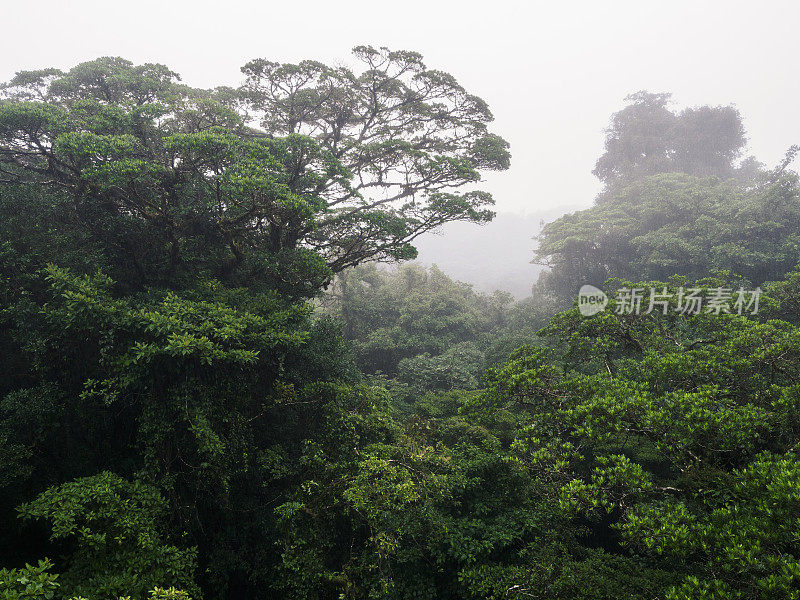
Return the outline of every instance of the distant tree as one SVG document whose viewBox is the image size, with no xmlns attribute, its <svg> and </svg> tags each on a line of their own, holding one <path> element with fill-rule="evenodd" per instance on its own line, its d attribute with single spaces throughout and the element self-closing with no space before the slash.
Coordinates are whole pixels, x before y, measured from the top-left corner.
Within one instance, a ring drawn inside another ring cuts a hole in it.
<svg viewBox="0 0 800 600">
<path fill-rule="evenodd" d="M 655 94 L 642 91 L 627 97 L 629 105 L 612 116 L 610 125 L 606 131 L 605 152 L 597 161 L 593 173 L 607 185 L 638 176 L 668 171 L 671 165 L 670 142 L 677 118 L 667 107 L 671 94 L 663 93 Z"/>
<path fill-rule="evenodd" d="M 517 345 L 536 340 L 535 332 L 546 323 L 551 309 L 539 298 L 516 303 L 508 293 L 483 294 L 475 291 L 470 285 L 454 281 L 435 266 L 425 269 L 413 263 L 392 272 L 381 271 L 373 265 L 359 267 L 339 276 L 329 294 L 323 297 L 327 311 L 343 319 L 345 335 L 353 344 L 358 365 L 367 373 L 381 372 L 391 377 L 399 374 L 402 380 L 434 389 L 478 388 L 485 352 L 491 361 L 504 360 Z"/>
<path fill-rule="evenodd" d="M 473 342 L 464 342 L 450 347 L 437 357 L 426 353 L 401 360 L 398 365 L 398 379 L 406 384 L 426 390 L 434 390 L 445 391 L 456 389 L 468 390 L 480 388 L 481 376 L 485 368 L 485 356 Z"/>
<path fill-rule="evenodd" d="M 628 105 L 613 115 L 606 133 L 605 152 L 598 160 L 593 173 L 611 190 L 648 175 L 672 172 L 682 172 L 699 176 L 715 175 L 725 179 L 735 175 L 734 161 L 740 156 L 746 141 L 739 111 L 730 106 L 689 108 L 677 113 L 669 109 L 670 94 L 641 91 L 627 97 Z"/>
<path fill-rule="evenodd" d="M 729 177 L 735 173 L 735 160 L 740 157 L 746 143 L 744 127 L 738 110 L 731 106 L 702 106 L 695 108 L 686 108 L 679 113 L 674 134 L 673 157 L 677 171 L 703 176 L 717 176 L 723 178 Z"/>
<path fill-rule="evenodd" d="M 746 278 L 754 285 L 781 278 L 800 261 L 800 187 L 796 173 L 786 172 L 772 182 L 746 189 L 733 180 L 724 182 L 714 178 L 700 178 L 680 173 L 655 175 L 640 179 L 617 191 L 607 193 L 603 201 L 589 209 L 566 215 L 546 225 L 540 234 L 536 258 L 551 267 L 539 278 L 543 288 L 561 298 L 572 298 L 583 283 L 600 284 L 610 277 L 637 279 L 665 279 L 676 274 L 696 278 L 707 276 L 718 270 L 727 270 Z"/>
</svg>

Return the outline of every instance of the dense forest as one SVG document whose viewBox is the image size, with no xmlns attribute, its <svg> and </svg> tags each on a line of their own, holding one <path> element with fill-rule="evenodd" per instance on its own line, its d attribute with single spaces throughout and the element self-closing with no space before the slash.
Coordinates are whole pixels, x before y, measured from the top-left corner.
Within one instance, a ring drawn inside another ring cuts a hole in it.
<svg viewBox="0 0 800 600">
<path fill-rule="evenodd" d="M 604 187 L 590 208 L 554 219 L 530 243 L 530 258 L 547 267 L 527 298 L 476 290 L 437 268 L 403 263 L 416 257 L 415 239 L 450 222 L 489 223 L 493 197 L 479 188 L 483 174 L 511 167 L 509 143 L 491 129 L 491 109 L 446 72 L 428 69 L 419 54 L 363 46 L 353 50 L 359 68 L 255 59 L 244 66 L 241 87 L 191 88 L 166 66 L 106 57 L 63 70 L 22 71 L 0 90 L 0 593 L 2 599 L 333 599 L 798 600 L 800 583 L 800 179 L 791 168 L 797 148 L 770 167 L 747 155 L 743 118 L 731 105 L 674 109 L 669 94 L 638 92 L 612 116 L 595 172 Z M 607 308 L 586 316 L 575 296 L 584 283 L 603 289 Z M 685 289 L 707 302 L 687 311 Z M 643 294 L 641 312 L 631 304 L 636 289 Z"/>
</svg>

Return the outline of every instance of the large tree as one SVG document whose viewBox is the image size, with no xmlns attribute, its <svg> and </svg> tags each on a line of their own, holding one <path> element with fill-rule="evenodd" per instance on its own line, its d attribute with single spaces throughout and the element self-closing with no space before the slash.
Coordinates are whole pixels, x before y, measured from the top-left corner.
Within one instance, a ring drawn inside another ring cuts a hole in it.
<svg viewBox="0 0 800 600">
<path fill-rule="evenodd" d="M 457 194 L 456 189 L 479 181 L 479 170 L 503 170 L 509 168 L 508 142 L 486 130 L 493 117 L 484 101 L 468 92 L 448 73 L 427 69 L 420 54 L 361 46 L 353 50 L 363 69 L 359 72 L 343 67 L 334 68 L 308 60 L 295 65 L 256 60 L 245 65 L 247 106 L 251 109 L 250 115 L 270 136 L 308 135 L 344 165 L 354 177 L 348 189 L 327 190 L 323 193 L 329 211 L 318 223 L 309 243 L 330 257 L 334 271 L 375 256 L 406 257 L 416 255 L 407 243 L 423 232 L 449 220 L 464 219 L 479 222 L 489 219 L 492 214 L 483 208 L 492 202 L 488 193 L 473 190 Z"/>
<path fill-rule="evenodd" d="M 65 219 L 86 229 L 114 258 L 117 278 L 162 284 L 199 269 L 226 280 L 260 279 L 301 294 L 311 293 L 341 269 L 368 260 L 412 258 L 416 254 L 411 242 L 420 234 L 451 220 L 489 221 L 491 196 L 474 188 L 482 170 L 508 168 L 507 143 L 486 130 L 492 116 L 483 100 L 467 93 L 449 74 L 427 69 L 418 54 L 360 47 L 354 52 L 366 68 L 360 73 L 307 61 L 291 66 L 255 60 L 243 68 L 248 82 L 240 89 L 199 90 L 180 84 L 178 75 L 162 65 L 136 65 L 119 58 L 104 58 L 79 65 L 65 73 L 54 69 L 18 73 L 0 95 L 0 180 L 46 187 L 71 199 Z"/>
</svg>

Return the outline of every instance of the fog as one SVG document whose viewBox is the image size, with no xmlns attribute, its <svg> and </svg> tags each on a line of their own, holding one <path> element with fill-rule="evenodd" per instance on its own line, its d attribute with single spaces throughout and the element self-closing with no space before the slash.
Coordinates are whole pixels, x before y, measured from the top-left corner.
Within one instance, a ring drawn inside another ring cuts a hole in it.
<svg viewBox="0 0 800 600">
<path fill-rule="evenodd" d="M 603 131 L 611 114 L 621 106 L 625 96 L 642 89 L 672 92 L 678 105 L 736 105 L 743 114 L 753 153 L 769 165 L 778 160 L 800 131 L 800 114 L 796 107 L 800 84 L 790 60 L 796 55 L 800 7 L 796 2 L 676 1 L 667 3 L 629 2 L 510 2 L 474 3 L 409 1 L 399 5 L 359 1 L 283 3 L 234 0 L 224 3 L 195 0 L 107 2 L 86 0 L 37 2 L 35 14 L 28 3 L 2 1 L 3 34 L 0 38 L 0 80 L 7 80 L 18 70 L 55 66 L 64 69 L 99 56 L 119 55 L 135 62 L 160 62 L 180 73 L 189 85 L 208 87 L 241 82 L 240 66 L 258 56 L 285 63 L 309 58 L 329 63 L 348 63 L 350 48 L 361 43 L 419 51 L 429 67 L 453 73 L 468 90 L 486 99 L 496 118 L 494 130 L 510 142 L 513 162 L 510 171 L 488 175 L 486 184 L 502 212 L 536 212 L 562 206 L 589 206 L 600 187 L 590 172 L 603 147 Z"/>
</svg>

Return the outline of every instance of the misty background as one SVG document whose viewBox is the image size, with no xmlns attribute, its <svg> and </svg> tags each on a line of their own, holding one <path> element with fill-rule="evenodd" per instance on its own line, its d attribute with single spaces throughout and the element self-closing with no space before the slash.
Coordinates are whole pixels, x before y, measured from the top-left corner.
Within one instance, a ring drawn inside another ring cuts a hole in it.
<svg viewBox="0 0 800 600">
<path fill-rule="evenodd" d="M 428 234 L 419 240 L 420 263 L 439 265 L 445 272 L 482 290 L 503 289 L 520 298 L 528 294 L 540 268 L 530 262 L 540 221 L 555 219 L 566 211 L 589 207 L 602 186 L 590 172 L 603 150 L 604 132 L 610 115 L 622 107 L 626 95 L 641 90 L 672 92 L 676 108 L 706 104 L 736 106 L 742 114 L 750 143 L 746 152 L 769 166 L 777 163 L 800 132 L 800 115 L 796 107 L 800 83 L 788 61 L 796 54 L 800 5 L 794 2 L 576 2 L 494 2 L 489 5 L 411 1 L 398 5 L 358 2 L 259 3 L 236 0 L 224 4 L 201 0 L 99 2 L 95 0 L 78 0 L 67 3 L 50 0 L 39 2 L 35 21 L 28 3 L 2 3 L 3 34 L 0 38 L 0 81 L 8 81 L 18 69 L 63 68 L 104 55 L 120 55 L 136 63 L 160 61 L 179 73 L 192 86 L 238 85 L 242 78 L 239 68 L 256 56 L 282 62 L 316 59 L 331 64 L 348 63 L 355 43 L 419 51 L 430 68 L 448 70 L 470 91 L 486 100 L 497 118 L 493 130 L 511 143 L 512 169 L 488 175 L 483 187 L 494 194 L 498 218 L 490 225 L 449 224 L 441 235 Z"/>
</svg>

